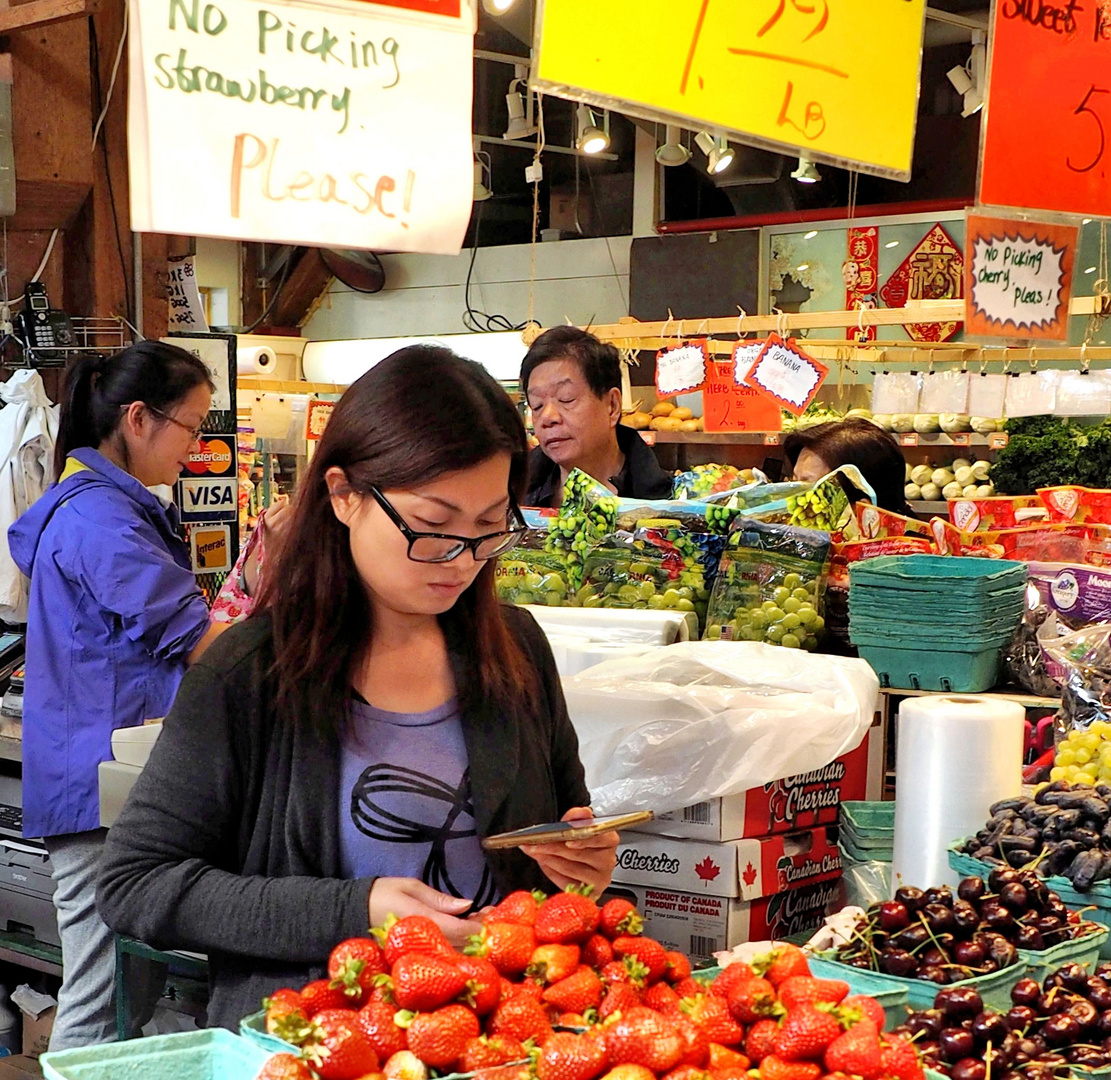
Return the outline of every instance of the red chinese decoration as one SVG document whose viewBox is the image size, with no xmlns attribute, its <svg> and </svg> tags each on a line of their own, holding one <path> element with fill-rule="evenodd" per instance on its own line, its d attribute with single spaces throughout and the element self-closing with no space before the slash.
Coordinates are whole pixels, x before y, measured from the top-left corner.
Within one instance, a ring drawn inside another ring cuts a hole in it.
<svg viewBox="0 0 1111 1080">
<path fill-rule="evenodd" d="M 848 257 L 841 268 L 846 290 L 845 309 L 851 311 L 878 308 L 878 286 L 879 272 L 878 249 L 878 229 L 874 227 L 863 228 L 853 227 L 848 230 Z M 849 328 L 854 339 L 859 342 L 876 340 L 876 326 Z"/>
<path fill-rule="evenodd" d="M 939 223 L 930 230 L 892 275 L 880 291 L 880 296 L 888 307 L 897 308 L 905 306 L 910 300 L 964 299 L 964 260 L 962 251 Z M 952 340 L 962 323 L 953 323 L 909 324 L 904 327 L 912 341 L 935 342 Z"/>
</svg>

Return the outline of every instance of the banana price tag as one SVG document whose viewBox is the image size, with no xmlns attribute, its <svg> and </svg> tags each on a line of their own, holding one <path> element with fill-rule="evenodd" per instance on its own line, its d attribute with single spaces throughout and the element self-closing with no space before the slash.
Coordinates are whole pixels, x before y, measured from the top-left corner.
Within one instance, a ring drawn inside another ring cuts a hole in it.
<svg viewBox="0 0 1111 1080">
<path fill-rule="evenodd" d="M 829 371 L 825 365 L 809 356 L 791 339 L 785 341 L 774 333 L 770 333 L 757 359 L 743 379 L 744 385 L 767 394 L 783 408 L 797 416 L 801 415 L 815 398 Z"/>
</svg>

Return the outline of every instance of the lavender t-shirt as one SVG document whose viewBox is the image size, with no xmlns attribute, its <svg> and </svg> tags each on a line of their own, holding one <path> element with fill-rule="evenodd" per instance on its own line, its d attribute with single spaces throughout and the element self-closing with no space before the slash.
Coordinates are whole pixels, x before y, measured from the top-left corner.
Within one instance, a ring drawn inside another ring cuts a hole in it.
<svg viewBox="0 0 1111 1080">
<path fill-rule="evenodd" d="M 342 743 L 340 781 L 340 864 L 345 877 L 387 876 L 415 878 L 444 893 L 474 900 L 475 910 L 494 902 L 496 890 L 475 830 L 468 761 L 458 704 L 454 699 L 429 712 L 411 714 L 382 711 L 358 698 L 350 702 L 349 719 Z"/>
</svg>

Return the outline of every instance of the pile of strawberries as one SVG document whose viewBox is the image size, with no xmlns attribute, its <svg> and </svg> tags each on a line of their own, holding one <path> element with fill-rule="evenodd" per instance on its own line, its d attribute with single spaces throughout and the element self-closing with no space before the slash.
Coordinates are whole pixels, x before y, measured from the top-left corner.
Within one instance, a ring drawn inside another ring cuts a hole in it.
<svg viewBox="0 0 1111 1080">
<path fill-rule="evenodd" d="M 902 1037 L 883 1035 L 884 1010 L 872 997 L 851 996 L 848 983 L 813 978 L 802 950 L 785 944 L 752 965 L 732 963 L 709 985 L 694 978 L 688 958 L 643 935 L 641 918 L 631 903 L 615 898 L 599 908 L 586 889 L 572 888 L 549 898 L 528 892 L 513 893 L 484 917 L 482 933 L 471 939 L 463 955 L 454 951 L 434 922 L 418 916 L 390 920 L 371 937 L 346 940 L 331 953 L 327 979 L 274 993 L 265 1003 L 267 1030 L 299 1048 L 299 1054 L 279 1054 L 269 1059 L 258 1080 L 427 1080 L 431 1074 L 474 1074 L 477 1080 L 790 1080 L 926 1080 L 912 1044 Z"/>
</svg>

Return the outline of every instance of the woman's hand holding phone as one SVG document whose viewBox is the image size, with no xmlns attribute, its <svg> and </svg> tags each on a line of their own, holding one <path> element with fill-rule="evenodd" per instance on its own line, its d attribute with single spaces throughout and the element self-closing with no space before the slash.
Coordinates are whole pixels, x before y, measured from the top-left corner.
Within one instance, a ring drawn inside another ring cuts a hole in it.
<svg viewBox="0 0 1111 1080">
<path fill-rule="evenodd" d="M 558 843 L 522 846 L 520 850 L 535 860 L 549 880 L 562 889 L 571 884 L 583 883 L 592 886 L 596 897 L 609 886 L 616 859 L 619 835 L 615 830 L 594 836 Z M 577 807 L 569 810 L 562 817 L 561 821 L 588 820 L 595 816 L 589 807 Z"/>
<path fill-rule="evenodd" d="M 368 901 L 368 916 L 370 926 L 381 926 L 391 913 L 399 918 L 415 915 L 425 916 L 437 924 L 453 946 L 462 947 L 469 936 L 479 932 L 482 923 L 478 914 L 462 917 L 472 906 L 472 901 L 444 894 L 416 879 L 380 877 L 373 882 Z"/>
</svg>

